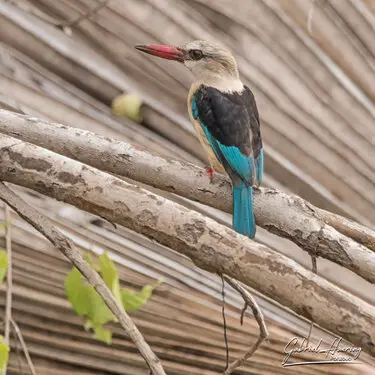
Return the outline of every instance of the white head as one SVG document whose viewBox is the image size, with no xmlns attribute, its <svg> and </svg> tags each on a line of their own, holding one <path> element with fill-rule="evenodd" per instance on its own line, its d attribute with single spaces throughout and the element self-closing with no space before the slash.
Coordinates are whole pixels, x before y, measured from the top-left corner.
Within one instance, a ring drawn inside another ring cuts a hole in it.
<svg viewBox="0 0 375 375">
<path fill-rule="evenodd" d="M 190 70 L 198 81 L 217 88 L 223 91 L 241 91 L 243 86 L 240 80 L 236 61 L 230 52 L 223 47 L 215 43 L 199 40 L 189 42 L 180 47 L 164 46 L 136 46 L 137 49 L 142 51 L 162 58 L 169 59 L 181 62 Z"/>
</svg>

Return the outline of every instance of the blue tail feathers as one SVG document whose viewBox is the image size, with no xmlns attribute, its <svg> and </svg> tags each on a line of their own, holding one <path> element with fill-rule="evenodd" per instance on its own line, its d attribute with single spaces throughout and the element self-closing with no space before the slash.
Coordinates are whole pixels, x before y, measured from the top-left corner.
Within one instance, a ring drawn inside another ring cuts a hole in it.
<svg viewBox="0 0 375 375">
<path fill-rule="evenodd" d="M 241 182 L 237 184 L 233 185 L 233 228 L 235 231 L 251 238 L 255 237 L 256 228 L 254 215 L 253 212 L 253 188 L 241 180 Z"/>
</svg>

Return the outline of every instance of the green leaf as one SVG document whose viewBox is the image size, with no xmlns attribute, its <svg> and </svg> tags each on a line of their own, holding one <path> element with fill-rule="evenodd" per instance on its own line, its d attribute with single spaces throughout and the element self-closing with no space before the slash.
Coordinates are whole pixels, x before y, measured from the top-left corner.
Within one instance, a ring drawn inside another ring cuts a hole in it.
<svg viewBox="0 0 375 375">
<path fill-rule="evenodd" d="M 1 285 L 5 277 L 7 272 L 8 262 L 8 257 L 6 251 L 0 251 L 0 285 Z"/>
<path fill-rule="evenodd" d="M 95 338 L 108 344 L 112 343 L 112 332 L 104 328 L 103 325 L 111 321 L 116 321 L 115 317 L 111 312 L 93 286 L 87 283 L 85 279 L 75 267 L 65 278 L 65 292 L 75 311 L 79 316 L 88 318 L 84 326 L 86 331 L 93 329 Z M 107 255 L 101 256 L 100 263 L 100 269 L 107 284 L 114 289 L 117 289 L 120 296 L 118 275 L 113 263 Z M 90 255 L 86 255 L 86 260 L 93 265 L 93 260 Z"/>
<path fill-rule="evenodd" d="M 150 298 L 155 288 L 156 288 L 164 282 L 164 281 L 162 278 L 155 283 L 151 285 L 145 285 L 142 289 L 140 293 L 141 296 L 147 300 Z"/>
<path fill-rule="evenodd" d="M 110 311 L 100 296 L 91 285 L 88 285 L 85 280 L 77 269 L 75 267 L 67 276 L 65 280 L 65 291 L 68 298 L 71 303 L 73 308 L 78 315 L 82 317 L 86 316 L 95 325 L 105 324 L 110 321 L 114 320 L 114 316 Z"/>
<path fill-rule="evenodd" d="M 113 99 L 111 107 L 112 107 L 112 112 L 116 115 L 120 117 L 126 117 L 134 121 L 138 122 L 142 122 L 142 103 L 143 105 L 142 99 L 138 94 L 134 93 L 130 93 L 124 94 L 118 96 Z"/>
<path fill-rule="evenodd" d="M 109 345 L 112 343 L 112 332 L 109 330 L 102 327 L 104 326 L 99 326 L 94 328 L 94 337 L 98 340 L 104 342 Z"/>
<path fill-rule="evenodd" d="M 121 303 L 121 296 L 119 280 L 118 273 L 114 263 L 109 257 L 107 253 L 104 253 L 99 256 L 99 260 L 100 272 L 105 282 L 108 287 L 112 292 L 117 300 Z"/>
<path fill-rule="evenodd" d="M 9 346 L 4 343 L 3 340 L 4 340 L 2 336 L 0 336 L 0 370 L 2 371 L 7 365 L 9 357 Z"/>
<path fill-rule="evenodd" d="M 153 290 L 164 281 L 160 280 L 158 282 L 152 285 L 145 285 L 139 293 L 123 288 L 121 291 L 122 302 L 124 309 L 128 312 L 133 312 L 141 308 L 148 300 L 152 296 Z"/>
<path fill-rule="evenodd" d="M 93 325 L 91 321 L 89 320 L 88 319 L 84 325 L 85 332 L 86 331 L 90 331 L 88 330 L 93 329 Z"/>
<path fill-rule="evenodd" d="M 128 289 L 123 289 L 121 290 L 122 302 L 123 306 L 126 312 L 133 312 L 137 310 L 143 306 L 146 301 L 145 299 L 140 296 L 135 292 L 132 291 Z"/>
<path fill-rule="evenodd" d="M 85 283 L 82 276 L 79 271 L 74 267 L 73 270 L 66 276 L 65 281 L 65 292 L 74 309 L 78 315 L 82 317 L 88 314 L 90 310 L 90 296 L 88 291 L 88 287 Z"/>
<path fill-rule="evenodd" d="M 100 296 L 95 290 L 92 286 L 88 286 L 89 306 L 87 318 L 92 321 L 93 326 L 96 326 L 104 324 L 110 321 L 114 321 L 115 317 L 106 305 L 103 300 Z"/>
<path fill-rule="evenodd" d="M 65 278 L 65 292 L 74 309 L 78 315 L 87 319 L 84 327 L 86 331 L 93 330 L 95 338 L 108 344 L 112 344 L 112 332 L 102 326 L 111 321 L 117 321 L 115 317 L 106 305 L 100 296 L 93 287 L 87 283 L 85 279 L 75 267 Z M 136 292 L 125 289 L 120 289 L 120 285 L 118 273 L 114 263 L 105 252 L 98 257 L 99 263 L 96 267 L 100 272 L 104 281 L 114 295 L 117 300 L 122 303 L 126 311 L 131 312 L 137 310 L 144 305 L 151 296 L 154 289 L 163 281 L 161 280 L 152 285 L 145 285 L 140 292 Z M 91 266 L 95 265 L 95 261 L 90 254 L 86 254 L 85 259 Z"/>
</svg>

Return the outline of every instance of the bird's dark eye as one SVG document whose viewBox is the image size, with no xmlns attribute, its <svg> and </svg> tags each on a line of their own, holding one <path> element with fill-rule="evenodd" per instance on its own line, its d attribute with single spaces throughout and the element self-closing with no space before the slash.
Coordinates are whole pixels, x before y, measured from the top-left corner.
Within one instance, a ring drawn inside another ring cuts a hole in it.
<svg viewBox="0 0 375 375">
<path fill-rule="evenodd" d="M 202 58 L 203 56 L 203 54 L 201 50 L 197 49 L 193 49 L 189 51 L 189 53 L 190 57 L 194 60 L 198 60 Z"/>
</svg>

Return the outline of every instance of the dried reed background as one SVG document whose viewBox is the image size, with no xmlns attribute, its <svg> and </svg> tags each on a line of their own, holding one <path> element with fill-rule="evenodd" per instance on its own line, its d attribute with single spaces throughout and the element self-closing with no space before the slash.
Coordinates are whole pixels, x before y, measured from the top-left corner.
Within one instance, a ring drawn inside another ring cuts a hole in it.
<svg viewBox="0 0 375 375">
<path fill-rule="evenodd" d="M 204 165 L 205 160 L 186 116 L 186 94 L 192 77 L 182 66 L 140 55 L 132 46 L 139 43 L 161 43 L 180 44 L 195 38 L 220 40 L 230 46 L 237 58 L 243 79 L 254 91 L 260 111 L 266 148 L 266 185 L 294 192 L 318 206 L 355 219 L 372 227 L 375 217 L 375 104 L 375 3 L 370 0 L 246 0 L 111 0 L 89 18 L 77 20 L 101 3 L 93 0 L 13 0 L 0 3 L 0 107 L 30 114 L 133 143 L 163 155 Z M 190 261 L 125 229 L 101 228 L 91 223 L 93 218 L 67 206 L 22 190 L 22 195 L 42 210 L 84 250 L 109 250 L 121 265 L 121 279 L 124 285 L 137 288 L 161 276 L 167 281 L 143 310 L 132 316 L 163 363 L 168 374 L 215 374 L 224 367 L 224 353 L 220 309 L 220 283 L 218 279 L 194 267 Z M 15 216 L 13 222 L 14 282 L 14 317 L 22 329 L 39 374 L 146 374 L 144 362 L 118 327 L 112 348 L 99 344 L 83 331 L 80 319 L 74 316 L 63 294 L 63 279 L 69 264 L 42 238 Z M 308 332 L 308 324 L 268 301 L 261 299 L 272 338 L 238 374 L 302 373 L 307 374 L 375 374 L 370 366 L 310 367 L 283 370 L 280 366 L 284 344 L 294 335 Z M 257 326 L 250 317 L 243 328 L 239 326 L 240 298 L 228 288 L 230 348 L 234 358 L 257 336 Z M 319 260 L 319 274 L 373 303 L 375 299 L 374 287 L 350 272 L 328 262 Z M 140 91 L 144 98 L 144 123 L 140 125 L 112 117 L 109 107 L 112 99 L 122 92 Z M 293 244 L 259 230 L 258 240 L 310 267 L 310 259 Z M 229 216 L 196 204 L 188 203 L 223 222 L 229 222 Z M 12 355 L 10 374 L 28 373 L 26 364 L 20 370 L 17 355 Z M 66 35 L 58 25 L 71 24 L 72 36 Z M 1 290 L 1 308 L 5 308 L 5 292 Z M 316 328 L 315 337 L 326 335 Z"/>
</svg>

